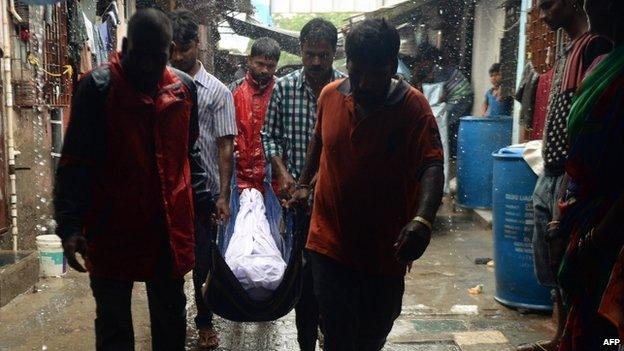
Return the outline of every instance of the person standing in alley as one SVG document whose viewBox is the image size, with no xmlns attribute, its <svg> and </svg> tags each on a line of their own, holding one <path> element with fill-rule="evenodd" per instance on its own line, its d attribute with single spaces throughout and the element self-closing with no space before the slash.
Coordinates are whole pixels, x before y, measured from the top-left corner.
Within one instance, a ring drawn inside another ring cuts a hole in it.
<svg viewBox="0 0 624 351">
<path fill-rule="evenodd" d="M 269 105 L 262 132 L 263 145 L 267 159 L 271 162 L 272 170 L 278 184 L 278 196 L 286 200 L 290 198 L 295 189 L 305 161 L 307 146 L 314 133 L 317 109 L 317 98 L 324 86 L 344 75 L 332 68 L 337 42 L 337 28 L 330 22 L 320 18 L 315 18 L 307 23 L 301 31 L 300 38 L 303 68 L 282 77 L 276 81 Z M 299 344 L 302 351 L 315 351 L 318 332 L 318 307 L 314 295 L 309 261 L 309 257 L 304 253 L 303 279 L 304 283 L 302 295 L 296 307 L 296 320 Z M 304 222 L 309 224 L 309 214 L 305 214 Z"/>
<path fill-rule="evenodd" d="M 566 164 L 567 190 L 561 204 L 562 212 L 560 229 L 571 236 L 558 276 L 566 306 L 570 310 L 561 341 L 559 351 L 604 350 L 621 350 L 623 346 L 613 343 L 624 339 L 624 237 L 624 226 L 621 219 L 624 215 L 624 185 L 621 171 L 624 159 L 624 25 L 621 20 L 624 15 L 624 2 L 617 0 L 586 0 L 585 5 L 592 33 L 603 35 L 614 42 L 614 50 L 594 61 L 574 98 L 567 124 L 570 147 Z"/>
<path fill-rule="evenodd" d="M 483 107 L 483 117 L 500 116 L 511 116 L 513 104 L 513 98 L 510 96 L 502 96 L 502 92 L 501 83 L 502 85 L 501 67 L 501 63 L 495 63 L 490 67 L 489 71 L 490 80 L 492 84 L 492 88 L 488 89 L 485 95 L 485 99 Z"/>
<path fill-rule="evenodd" d="M 219 80 L 207 72 L 198 58 L 199 52 L 198 21 L 190 11 L 182 9 L 169 14 L 172 21 L 174 47 L 172 51 L 171 62 L 172 66 L 192 76 L 197 89 L 198 103 L 199 137 L 198 142 L 200 147 L 202 164 L 208 175 L 207 188 L 215 202 L 215 209 L 218 220 L 228 220 L 230 215 L 230 185 L 233 169 L 233 140 L 237 132 L 232 94 Z M 208 221 L 197 223 L 195 252 L 196 256 L 196 264 L 193 271 L 193 280 L 197 313 L 195 320 L 199 335 L 199 348 L 216 349 L 219 343 L 218 337 L 213 325 L 213 315 L 204 301 L 201 289 L 208 275 L 210 263 L 210 238 L 214 236 L 218 227 Z"/>
<path fill-rule="evenodd" d="M 447 104 L 448 120 L 447 130 L 450 158 L 456 158 L 457 154 L 457 142 L 460 118 L 471 114 L 474 96 L 470 80 L 464 74 L 457 66 L 450 62 L 446 55 L 439 49 L 427 43 L 422 43 L 418 48 L 413 69 L 414 86 L 421 89 L 423 83 L 444 83 L 444 88 L 442 97 L 440 101 Z"/>
<path fill-rule="evenodd" d="M 95 334 L 97 351 L 135 350 L 131 308 L 133 281 L 146 281 L 151 324 L 153 350 L 184 350 L 186 335 L 186 299 L 183 288 L 185 274 L 194 267 L 194 221 L 208 218 L 210 201 L 205 188 L 206 176 L 198 161 L 199 151 L 195 146 L 198 132 L 196 88 L 191 78 L 183 72 L 167 67 L 173 34 L 170 21 L 165 14 L 155 9 L 138 11 L 130 20 L 121 53 L 113 55 L 111 61 L 82 77 L 73 98 L 71 116 L 56 177 L 54 200 L 57 228 L 69 265 L 80 272 L 89 272 L 91 287 L 96 304 Z M 86 261 L 86 269 L 75 257 L 79 252 Z"/>
<path fill-rule="evenodd" d="M 528 351 L 557 350 L 565 322 L 567 313 L 562 303 L 560 290 L 556 278 L 564 250 L 568 243 L 568 235 L 556 229 L 559 216 L 559 209 L 557 203 L 565 173 L 564 167 L 568 154 L 568 139 L 566 126 L 572 100 L 588 68 L 596 57 L 608 52 L 611 48 L 611 42 L 605 38 L 588 33 L 587 18 L 583 10 L 583 0 L 540 0 L 538 3 L 540 11 L 540 18 L 554 31 L 562 28 L 570 39 L 570 43 L 557 57 L 554 68 L 554 73 L 548 103 L 542 153 L 545 171 L 539 177 L 533 194 L 534 218 L 533 252 L 536 276 L 540 284 L 553 289 L 554 306 L 557 322 L 557 331 L 552 340 L 521 346 L 519 350 Z"/>
<path fill-rule="evenodd" d="M 421 256 L 429 244 L 433 222 L 443 194 L 443 152 L 437 124 L 425 97 L 405 81 L 394 78 L 397 68 L 400 41 L 398 31 L 384 20 L 365 20 L 350 31 L 346 39 L 347 66 L 349 77 L 332 83 L 325 87 L 319 98 L 316 127 L 309 146 L 304 168 L 291 202 L 307 200 L 312 179 L 318 170 L 318 180 L 315 188 L 313 209 L 307 246 L 311 260 L 315 294 L 318 300 L 326 351 L 377 351 L 382 349 L 395 320 L 400 315 L 404 290 L 404 277 L 407 265 Z"/>
<path fill-rule="evenodd" d="M 236 173 L 237 185 L 239 191 L 249 188 L 254 188 L 264 193 L 263 184 L 265 176 L 265 169 L 266 159 L 262 148 L 261 131 L 275 81 L 275 73 L 281 52 L 279 45 L 274 39 L 264 37 L 256 40 L 253 44 L 247 62 L 248 69 L 244 78 L 238 80 L 231 84 L 230 89 L 233 94 L 236 116 L 237 127 L 239 132 L 235 139 L 235 150 L 237 154 Z"/>
</svg>

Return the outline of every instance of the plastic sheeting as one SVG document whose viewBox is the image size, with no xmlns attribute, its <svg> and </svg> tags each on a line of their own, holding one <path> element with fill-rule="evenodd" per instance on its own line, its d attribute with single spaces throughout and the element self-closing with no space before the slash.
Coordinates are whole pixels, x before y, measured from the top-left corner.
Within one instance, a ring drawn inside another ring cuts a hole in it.
<svg viewBox="0 0 624 351">
<path fill-rule="evenodd" d="M 272 293 L 280 284 L 287 266 L 271 233 L 271 229 L 266 214 L 263 195 L 257 189 L 244 189 L 240 195 L 238 213 L 235 220 L 234 231 L 225 253 L 225 260 L 231 270 L 252 299 L 257 300 L 263 300 L 270 297 Z"/>
<path fill-rule="evenodd" d="M 527 163 L 534 173 L 539 177 L 544 173 L 544 162 L 542 156 L 542 150 L 543 144 L 542 140 L 534 140 L 526 143 L 522 143 L 509 146 L 511 148 L 523 148 L 523 158 Z"/>
<path fill-rule="evenodd" d="M 430 84 L 423 84 L 422 87 L 424 96 L 426 97 L 431 107 L 432 111 L 437 123 L 443 147 L 444 163 L 444 175 L 445 179 L 444 186 L 444 193 L 447 194 L 450 192 L 449 165 L 449 156 L 450 158 L 449 150 L 448 123 L 448 114 L 447 105 L 445 102 L 441 101 L 444 95 L 444 88 L 445 82 Z"/>
</svg>

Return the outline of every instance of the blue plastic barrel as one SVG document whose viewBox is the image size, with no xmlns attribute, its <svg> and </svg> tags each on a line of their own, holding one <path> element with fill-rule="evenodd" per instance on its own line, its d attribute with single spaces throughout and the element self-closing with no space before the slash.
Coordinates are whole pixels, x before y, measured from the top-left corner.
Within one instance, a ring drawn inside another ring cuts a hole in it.
<svg viewBox="0 0 624 351">
<path fill-rule="evenodd" d="M 461 117 L 458 137 L 457 164 L 457 191 L 456 204 L 470 208 L 492 208 L 492 195 L 490 191 L 492 187 L 492 153 L 510 144 L 512 136 L 512 118 L 508 116 L 495 116 L 491 117 Z"/>
<path fill-rule="evenodd" d="M 534 272 L 534 266 L 532 241 L 534 222 L 532 196 L 537 177 L 522 157 L 524 148 L 512 147 L 506 147 L 492 154 L 493 158 L 493 235 L 496 286 L 495 291 L 495 299 L 502 304 L 510 307 L 534 310 L 552 310 L 552 304 L 550 290 L 542 286 L 538 282 Z"/>
</svg>

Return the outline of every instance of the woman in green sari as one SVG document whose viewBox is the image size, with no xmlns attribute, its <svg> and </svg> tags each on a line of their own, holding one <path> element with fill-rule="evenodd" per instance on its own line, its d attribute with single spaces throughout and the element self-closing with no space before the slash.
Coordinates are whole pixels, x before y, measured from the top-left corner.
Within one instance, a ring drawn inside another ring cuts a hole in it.
<svg viewBox="0 0 624 351">
<path fill-rule="evenodd" d="M 590 23 L 590 30 L 611 39 L 614 43 L 614 50 L 597 62 L 582 84 L 574 101 L 568 121 L 568 130 L 570 149 L 566 170 L 569 180 L 566 193 L 561 203 L 562 215 L 559 233 L 570 236 L 570 242 L 559 272 L 559 281 L 564 293 L 565 302 L 570 311 L 559 351 L 617 350 L 617 346 L 605 345 L 604 339 L 620 338 L 624 340 L 624 229 L 624 101 L 624 6 L 624 0 L 586 0 L 585 7 Z"/>
</svg>

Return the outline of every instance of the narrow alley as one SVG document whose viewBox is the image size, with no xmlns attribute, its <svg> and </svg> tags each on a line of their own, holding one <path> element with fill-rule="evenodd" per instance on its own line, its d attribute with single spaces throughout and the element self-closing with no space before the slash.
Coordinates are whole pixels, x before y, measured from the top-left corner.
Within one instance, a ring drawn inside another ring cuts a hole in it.
<svg viewBox="0 0 624 351">
<path fill-rule="evenodd" d="M 624 351 L 624 181 L 624 20 L 623 0 L 0 0 L 0 351 L 530 351 Z"/>
<path fill-rule="evenodd" d="M 492 257 L 492 234 L 485 224 L 466 212 L 454 213 L 447 206 L 440 211 L 431 245 L 424 256 L 414 266 L 406 278 L 406 291 L 403 302 L 403 312 L 395 324 L 385 351 L 502 351 L 513 350 L 512 346 L 547 338 L 554 331 L 550 315 L 533 314 L 504 307 L 493 299 L 495 285 L 493 268 L 486 265 L 475 265 L 474 259 Z M 49 278 L 40 280 L 34 292 L 25 293 L 0 310 L 0 350 L 93 350 L 95 306 L 88 284 L 87 276 L 73 271 L 63 278 Z M 217 318 L 217 328 L 220 334 L 221 344 L 220 351 L 286 351 L 297 350 L 294 312 L 284 318 L 271 323 L 234 323 Z M 150 350 L 149 319 L 144 285 L 137 282 L 133 294 L 133 310 L 137 350 Z M 196 350 L 195 334 L 190 328 L 187 350 Z M 468 289 L 483 284 L 483 293 L 476 295 L 469 294 Z M 187 297 L 192 301 L 193 285 L 188 280 L 186 286 Z M 189 328 L 194 326 L 189 317 Z M 188 309 L 195 307 L 189 302 Z"/>
</svg>

